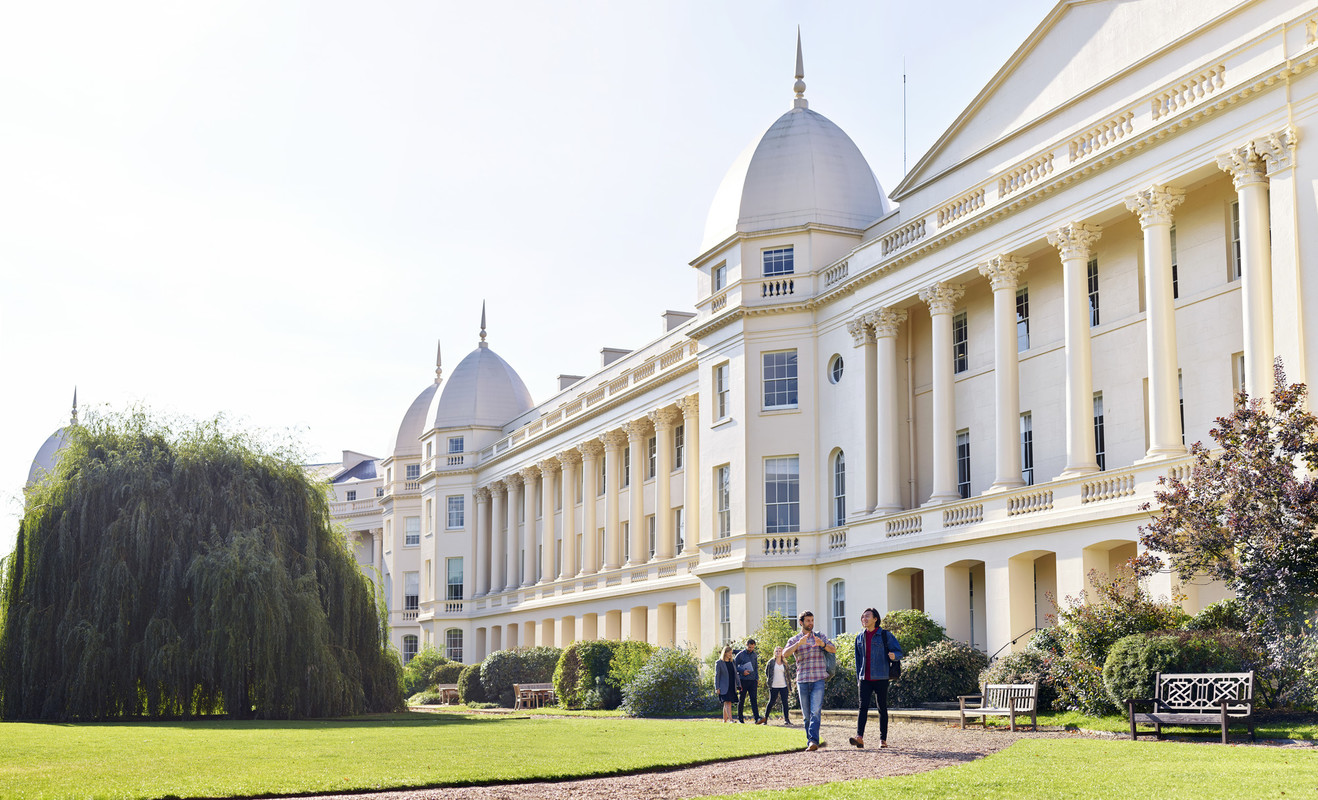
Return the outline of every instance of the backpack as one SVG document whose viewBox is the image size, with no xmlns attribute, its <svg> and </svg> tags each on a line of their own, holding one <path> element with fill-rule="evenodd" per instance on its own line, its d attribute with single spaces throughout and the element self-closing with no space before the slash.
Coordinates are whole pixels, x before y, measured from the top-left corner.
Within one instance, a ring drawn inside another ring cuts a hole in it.
<svg viewBox="0 0 1318 800">
<path fill-rule="evenodd" d="M 837 672 L 837 656 L 835 652 L 829 652 L 825 649 L 824 653 L 826 670 L 826 679 L 832 679 Z"/>
</svg>

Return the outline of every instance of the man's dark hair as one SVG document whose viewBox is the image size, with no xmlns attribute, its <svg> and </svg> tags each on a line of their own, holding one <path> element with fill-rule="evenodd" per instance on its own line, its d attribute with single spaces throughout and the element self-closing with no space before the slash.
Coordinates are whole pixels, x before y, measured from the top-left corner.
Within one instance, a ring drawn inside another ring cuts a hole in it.
<svg viewBox="0 0 1318 800">
<path fill-rule="evenodd" d="M 873 608 L 866 608 L 862 614 L 863 617 L 864 612 L 870 613 L 876 621 L 876 624 L 879 624 L 881 620 L 881 616 L 877 610 Z"/>
<path fill-rule="evenodd" d="M 746 644 L 748 646 L 757 644 L 756 640 L 752 638 L 748 638 L 750 639 L 747 639 Z"/>
<path fill-rule="evenodd" d="M 799 615 L 798 622 L 803 623 L 805 618 L 814 616 L 813 612 L 808 610 L 803 612 Z"/>
</svg>

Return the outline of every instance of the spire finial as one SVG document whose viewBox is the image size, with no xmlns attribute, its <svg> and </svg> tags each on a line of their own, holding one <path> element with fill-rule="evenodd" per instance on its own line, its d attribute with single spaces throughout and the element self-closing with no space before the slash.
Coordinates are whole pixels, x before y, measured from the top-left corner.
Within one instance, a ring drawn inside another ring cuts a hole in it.
<svg viewBox="0 0 1318 800">
<path fill-rule="evenodd" d="M 437 350 L 436 361 L 435 378 L 434 382 L 437 384 L 440 383 L 442 375 L 442 342 L 437 339 Z"/>
<path fill-rule="evenodd" d="M 480 347 L 487 347 L 486 338 L 486 314 L 485 301 L 482 301 L 482 307 L 480 329 Z"/>
<path fill-rule="evenodd" d="M 798 35 L 796 57 L 796 71 L 795 76 L 796 80 L 794 85 L 795 97 L 793 104 L 793 108 L 808 109 L 808 102 L 804 96 L 806 85 L 803 80 L 804 76 L 803 60 L 800 27 L 798 24 Z"/>
<path fill-rule="evenodd" d="M 78 421 L 77 418 L 77 390 L 75 385 L 73 396 L 71 416 L 71 424 L 76 425 Z"/>
</svg>

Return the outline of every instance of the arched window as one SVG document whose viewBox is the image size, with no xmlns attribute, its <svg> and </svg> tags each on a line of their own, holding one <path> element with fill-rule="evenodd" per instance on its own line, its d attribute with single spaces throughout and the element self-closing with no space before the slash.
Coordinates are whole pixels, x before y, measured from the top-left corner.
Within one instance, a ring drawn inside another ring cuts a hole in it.
<svg viewBox="0 0 1318 800">
<path fill-rule="evenodd" d="M 836 580 L 829 585 L 829 597 L 831 617 L 831 635 L 835 637 L 846 632 L 845 580 Z"/>
<path fill-rule="evenodd" d="M 782 584 L 774 584 L 766 587 L 766 608 L 767 614 L 777 613 L 791 621 L 794 628 L 797 621 L 796 585 L 784 583 Z"/>
<path fill-rule="evenodd" d="M 463 631 L 460 629 L 448 629 L 445 634 L 445 655 L 451 661 L 463 663 Z"/>
<path fill-rule="evenodd" d="M 844 452 L 838 451 L 833 463 L 833 527 L 839 527 L 845 524 L 846 512 L 846 482 Z"/>
<path fill-rule="evenodd" d="M 418 637 L 414 635 L 405 635 L 402 640 L 403 645 L 402 650 L 403 663 L 406 664 L 415 657 L 418 651 Z"/>
<path fill-rule="evenodd" d="M 731 641 L 731 626 L 730 593 L 729 588 L 722 588 L 717 591 L 717 607 L 720 642 L 725 644 Z"/>
</svg>

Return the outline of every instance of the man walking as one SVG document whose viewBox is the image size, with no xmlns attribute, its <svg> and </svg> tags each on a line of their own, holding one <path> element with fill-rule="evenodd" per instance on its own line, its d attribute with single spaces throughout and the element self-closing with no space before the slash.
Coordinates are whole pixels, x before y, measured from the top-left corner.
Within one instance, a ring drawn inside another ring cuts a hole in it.
<svg viewBox="0 0 1318 800">
<path fill-rule="evenodd" d="M 745 649 L 736 656 L 735 665 L 739 679 L 740 691 L 738 707 L 738 722 L 744 724 L 744 708 L 748 695 L 751 701 L 754 720 L 755 724 L 764 724 L 767 720 L 760 717 L 758 706 L 758 668 L 756 652 L 756 641 L 748 638 Z"/>
<path fill-rule="evenodd" d="M 795 655 L 797 668 L 796 677 L 799 699 L 804 720 L 808 751 L 816 751 L 819 747 L 819 732 L 821 720 L 821 710 L 827 676 L 826 653 L 836 653 L 836 645 L 823 635 L 814 633 L 814 614 L 806 610 L 799 616 L 800 632 L 789 641 L 784 649 L 784 656 Z"/>
</svg>

